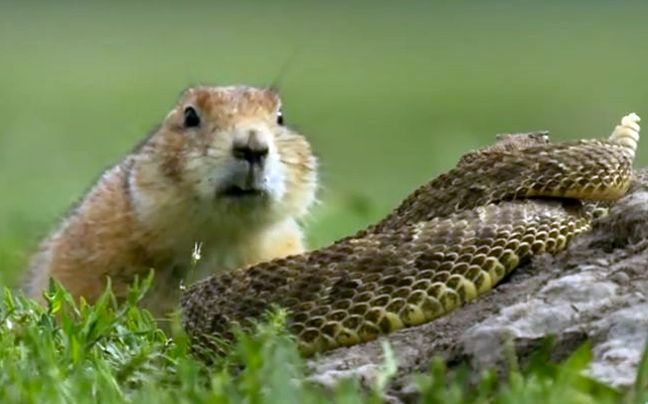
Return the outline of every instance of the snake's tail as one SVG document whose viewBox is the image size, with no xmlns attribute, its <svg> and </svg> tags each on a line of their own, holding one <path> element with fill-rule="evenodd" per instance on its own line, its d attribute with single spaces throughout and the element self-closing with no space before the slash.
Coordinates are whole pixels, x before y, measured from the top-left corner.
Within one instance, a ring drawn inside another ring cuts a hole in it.
<svg viewBox="0 0 648 404">
<path fill-rule="evenodd" d="M 626 147 L 633 158 L 636 151 L 640 128 L 639 121 L 640 123 L 640 117 L 634 113 L 630 113 L 622 118 L 620 125 L 616 126 L 609 138 L 610 141 L 617 143 Z"/>
</svg>

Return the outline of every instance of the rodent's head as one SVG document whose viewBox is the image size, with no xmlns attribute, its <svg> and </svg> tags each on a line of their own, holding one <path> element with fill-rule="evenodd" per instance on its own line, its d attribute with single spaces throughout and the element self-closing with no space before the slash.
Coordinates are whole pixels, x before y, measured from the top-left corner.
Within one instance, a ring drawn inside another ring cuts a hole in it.
<svg viewBox="0 0 648 404">
<path fill-rule="evenodd" d="M 306 139 L 284 125 L 281 109 L 281 101 L 277 93 L 271 90 L 242 86 L 226 87 L 193 87 L 186 90 L 164 120 L 161 126 L 142 147 L 140 155 L 147 157 L 150 174 L 163 178 L 162 187 L 172 186 L 205 207 L 215 203 L 221 209 L 254 213 L 257 207 L 264 208 L 271 207 L 274 211 L 297 217 L 303 215 L 313 202 L 316 185 L 316 160 Z M 148 185 L 157 188 L 151 179 L 151 175 L 144 175 L 148 180 L 138 180 L 138 189 Z"/>
</svg>

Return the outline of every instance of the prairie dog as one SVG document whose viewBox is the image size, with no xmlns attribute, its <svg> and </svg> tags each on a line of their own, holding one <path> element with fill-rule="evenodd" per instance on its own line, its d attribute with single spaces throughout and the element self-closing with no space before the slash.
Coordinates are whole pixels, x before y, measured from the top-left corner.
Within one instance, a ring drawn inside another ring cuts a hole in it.
<svg viewBox="0 0 648 404">
<path fill-rule="evenodd" d="M 305 137 L 284 126 L 280 97 L 271 90 L 243 86 L 203 87 L 188 88 L 157 129 L 120 163 L 106 171 L 72 211 L 44 241 L 32 259 L 24 287 L 28 295 L 40 300 L 51 276 L 77 297 L 93 303 L 104 290 L 109 276 L 116 296 L 123 297 L 136 275 L 145 277 L 152 268 L 156 270 L 154 284 L 143 304 L 158 315 L 168 312 L 177 303 L 180 282 L 194 280 L 215 272 L 253 264 L 261 261 L 303 252 L 303 235 L 298 221 L 314 202 L 317 183 L 316 160 Z M 192 251 L 198 244 L 202 257 L 195 271 L 190 274 Z"/>
</svg>

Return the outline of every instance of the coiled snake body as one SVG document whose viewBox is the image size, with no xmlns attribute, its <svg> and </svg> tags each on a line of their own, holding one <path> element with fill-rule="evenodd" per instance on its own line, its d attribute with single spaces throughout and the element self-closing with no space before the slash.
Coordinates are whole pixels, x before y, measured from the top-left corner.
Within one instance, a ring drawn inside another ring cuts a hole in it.
<svg viewBox="0 0 648 404">
<path fill-rule="evenodd" d="M 606 140 L 584 140 L 551 144 L 543 134 L 507 135 L 491 147 L 465 155 L 454 169 L 418 189 L 381 222 L 319 250 L 275 260 L 213 276 L 193 285 L 184 295 L 181 303 L 185 329 L 200 342 L 207 342 L 210 336 L 231 337 L 230 323 L 249 324 L 248 320 L 258 318 L 274 304 L 289 309 L 289 329 L 296 335 L 301 351 L 306 354 L 368 341 L 401 328 L 422 324 L 444 315 L 492 288 L 513 269 L 534 255 L 545 252 L 554 254 L 564 249 L 573 237 L 589 229 L 597 201 L 613 201 L 623 196 L 630 183 L 639 130 L 638 117 L 630 113 Z"/>
</svg>

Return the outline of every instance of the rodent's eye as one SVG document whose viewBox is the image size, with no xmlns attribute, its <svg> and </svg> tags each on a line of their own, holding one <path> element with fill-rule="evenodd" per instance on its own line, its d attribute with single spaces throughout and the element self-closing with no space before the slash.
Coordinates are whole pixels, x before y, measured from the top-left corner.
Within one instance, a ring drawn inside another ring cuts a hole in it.
<svg viewBox="0 0 648 404">
<path fill-rule="evenodd" d="M 282 111 L 278 111 L 277 114 L 277 124 L 280 125 L 284 125 L 284 120 Z"/>
<path fill-rule="evenodd" d="M 184 113 L 184 126 L 188 128 L 194 127 L 198 127 L 200 124 L 200 118 L 197 113 L 195 109 L 190 106 L 185 108 Z"/>
</svg>

